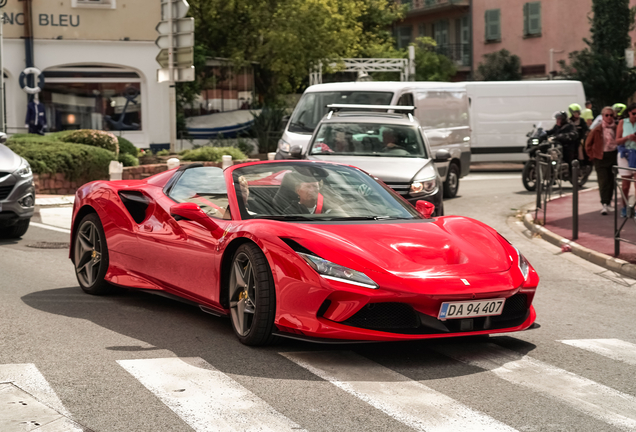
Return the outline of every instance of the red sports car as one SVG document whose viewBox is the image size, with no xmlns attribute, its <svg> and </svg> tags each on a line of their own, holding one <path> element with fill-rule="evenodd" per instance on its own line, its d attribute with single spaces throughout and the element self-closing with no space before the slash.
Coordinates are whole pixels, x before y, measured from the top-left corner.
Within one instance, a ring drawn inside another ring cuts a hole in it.
<svg viewBox="0 0 636 432">
<path fill-rule="evenodd" d="M 136 181 L 95 181 L 78 189 L 74 206 L 70 253 L 81 289 L 91 294 L 105 294 L 116 286 L 152 291 L 186 300 L 215 315 L 229 316 L 236 335 L 246 345 L 264 345 L 278 336 L 328 342 L 407 340 L 518 331 L 531 327 L 536 317 L 532 302 L 539 278 L 527 260 L 494 229 L 466 217 L 451 216 L 432 218 L 433 205 L 421 200 L 415 208 L 383 184 L 355 167 L 316 161 L 272 161 L 238 165 L 224 170 L 192 164 Z"/>
</svg>

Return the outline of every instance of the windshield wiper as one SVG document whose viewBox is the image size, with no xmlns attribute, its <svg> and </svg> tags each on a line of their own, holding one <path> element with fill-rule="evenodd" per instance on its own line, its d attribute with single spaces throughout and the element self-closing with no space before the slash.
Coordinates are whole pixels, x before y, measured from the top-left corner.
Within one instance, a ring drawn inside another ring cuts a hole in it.
<svg viewBox="0 0 636 432">
<path fill-rule="evenodd" d="M 258 215 L 253 219 L 266 219 L 270 220 L 293 221 L 304 220 L 313 221 L 317 219 L 301 215 L 264 215 L 262 216 Z"/>
<path fill-rule="evenodd" d="M 301 122 L 290 122 L 290 126 L 293 127 L 297 127 L 301 129 L 310 133 L 313 133 L 314 130 L 311 128 L 307 126 L 306 126 Z"/>
</svg>

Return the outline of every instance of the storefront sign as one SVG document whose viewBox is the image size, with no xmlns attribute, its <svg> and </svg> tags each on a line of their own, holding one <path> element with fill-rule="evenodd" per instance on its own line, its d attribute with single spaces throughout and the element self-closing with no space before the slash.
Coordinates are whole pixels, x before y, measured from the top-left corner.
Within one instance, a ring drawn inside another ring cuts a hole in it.
<svg viewBox="0 0 636 432">
<path fill-rule="evenodd" d="M 34 21 L 40 26 L 65 27 L 78 27 L 80 24 L 80 15 L 60 14 L 39 14 Z M 7 13 L 3 13 L 5 24 L 23 26 L 25 22 L 24 13 Z"/>
</svg>

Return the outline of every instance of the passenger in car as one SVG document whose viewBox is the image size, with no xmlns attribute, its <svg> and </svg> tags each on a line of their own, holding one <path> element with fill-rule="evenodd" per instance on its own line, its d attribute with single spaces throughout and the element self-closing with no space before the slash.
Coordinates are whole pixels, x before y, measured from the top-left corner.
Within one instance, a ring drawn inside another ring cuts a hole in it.
<svg viewBox="0 0 636 432">
<path fill-rule="evenodd" d="M 283 214 L 318 214 L 329 213 L 331 210 L 330 206 L 325 206 L 324 198 L 320 191 L 321 183 L 314 178 L 301 175 L 297 173 L 290 174 L 295 182 L 295 189 L 298 199 L 290 202 L 288 206 L 284 209 Z"/>
<path fill-rule="evenodd" d="M 388 153 L 392 155 L 409 155 L 410 153 L 401 145 L 401 141 L 399 141 L 397 135 L 394 130 L 388 128 L 384 129 L 382 134 L 384 147 L 383 152 Z"/>
</svg>

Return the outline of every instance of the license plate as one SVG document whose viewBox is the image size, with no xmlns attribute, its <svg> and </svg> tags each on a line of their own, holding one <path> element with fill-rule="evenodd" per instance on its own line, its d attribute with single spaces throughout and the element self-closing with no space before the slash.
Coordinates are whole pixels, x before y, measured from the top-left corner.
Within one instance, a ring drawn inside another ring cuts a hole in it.
<svg viewBox="0 0 636 432">
<path fill-rule="evenodd" d="M 438 317 L 441 320 L 479 317 L 500 315 L 503 310 L 503 306 L 505 302 L 505 298 L 499 298 L 497 299 L 490 299 L 475 301 L 447 302 L 442 303 Z"/>
</svg>

